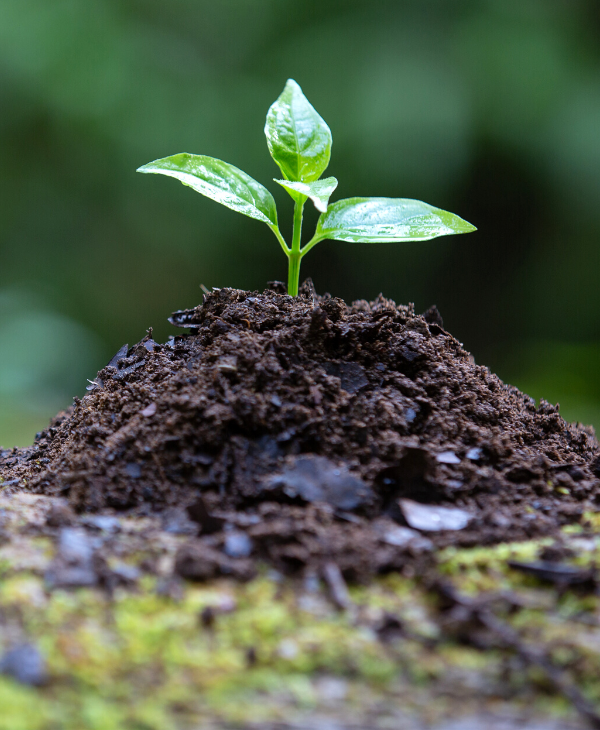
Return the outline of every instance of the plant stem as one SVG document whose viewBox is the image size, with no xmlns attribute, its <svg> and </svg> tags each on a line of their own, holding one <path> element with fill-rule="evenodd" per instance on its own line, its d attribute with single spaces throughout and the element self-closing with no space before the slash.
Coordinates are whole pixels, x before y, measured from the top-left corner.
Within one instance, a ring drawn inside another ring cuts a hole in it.
<svg viewBox="0 0 600 730">
<path fill-rule="evenodd" d="M 289 257 L 288 276 L 288 294 L 294 297 L 298 295 L 300 268 L 301 259 L 299 254 L 295 254 L 291 253 Z"/>
<path fill-rule="evenodd" d="M 269 226 L 274 233 L 282 248 L 282 249 L 288 258 L 291 250 L 287 245 L 281 234 L 277 225 L 273 224 Z"/>
<path fill-rule="evenodd" d="M 300 247 L 301 245 L 301 236 L 304 201 L 300 202 L 295 202 L 293 226 L 293 234 L 291 251 L 289 255 L 288 282 L 288 294 L 292 296 L 297 296 L 298 292 L 300 271 L 301 253 Z"/>
<path fill-rule="evenodd" d="M 301 257 L 302 257 L 312 249 L 319 242 L 324 239 L 316 235 L 302 248 L 301 253 Z"/>
</svg>

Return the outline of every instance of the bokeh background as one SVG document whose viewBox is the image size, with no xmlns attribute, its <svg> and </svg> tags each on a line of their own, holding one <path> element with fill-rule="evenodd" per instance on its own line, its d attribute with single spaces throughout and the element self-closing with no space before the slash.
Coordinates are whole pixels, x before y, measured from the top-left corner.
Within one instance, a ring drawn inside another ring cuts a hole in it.
<svg viewBox="0 0 600 730">
<path fill-rule="evenodd" d="M 122 344 L 138 342 L 150 325 L 161 341 L 174 331 L 165 320 L 172 310 L 196 305 L 201 299 L 200 285 L 263 289 L 267 280 L 286 278 L 286 261 L 268 227 L 229 211 L 164 177 L 135 175 L 137 166 L 182 151 L 213 155 L 239 166 L 272 190 L 287 235 L 292 201 L 271 179 L 280 172 L 269 157 L 262 131 L 266 110 L 292 76 L 332 128 L 334 143 L 329 171 L 341 181 L 333 198 L 364 195 L 419 198 L 459 214 L 479 227 L 478 233 L 424 243 L 368 245 L 322 242 L 304 261 L 302 274 L 312 276 L 317 288 L 351 300 L 384 294 L 401 302 L 414 301 L 419 312 L 436 303 L 448 327 L 481 362 L 533 396 L 560 403 L 564 417 L 600 426 L 600 7 L 599 0 L 217 0 L 1 0 L 0 15 L 0 444 L 26 445 L 58 409 L 67 406 Z"/>
</svg>

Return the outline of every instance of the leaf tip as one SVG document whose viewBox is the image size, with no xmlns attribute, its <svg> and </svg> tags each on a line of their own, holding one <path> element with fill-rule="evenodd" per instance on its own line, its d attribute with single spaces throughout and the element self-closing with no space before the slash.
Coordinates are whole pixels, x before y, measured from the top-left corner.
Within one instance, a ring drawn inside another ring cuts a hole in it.
<svg viewBox="0 0 600 730">
<path fill-rule="evenodd" d="M 288 87 L 294 90 L 298 90 L 301 91 L 301 87 L 300 86 L 294 79 L 290 78 L 286 81 L 286 87 Z"/>
</svg>

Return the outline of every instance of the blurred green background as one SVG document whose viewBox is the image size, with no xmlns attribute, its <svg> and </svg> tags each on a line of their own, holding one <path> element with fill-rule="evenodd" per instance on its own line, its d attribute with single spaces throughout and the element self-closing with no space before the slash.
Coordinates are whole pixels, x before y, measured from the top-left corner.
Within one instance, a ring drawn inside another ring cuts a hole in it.
<svg viewBox="0 0 600 730">
<path fill-rule="evenodd" d="M 267 280 L 286 278 L 286 261 L 268 227 L 220 207 L 167 178 L 137 175 L 134 169 L 150 160 L 183 151 L 213 155 L 239 166 L 272 190 L 287 235 L 292 201 L 271 179 L 280 173 L 268 155 L 262 130 L 267 109 L 293 76 L 332 129 L 334 144 L 329 171 L 341 181 L 333 199 L 361 195 L 419 198 L 459 214 L 479 227 L 478 233 L 423 243 L 369 246 L 325 241 L 304 261 L 302 274 L 312 276 L 318 289 L 352 300 L 384 294 L 401 302 L 414 301 L 419 311 L 437 303 L 447 326 L 481 362 L 533 396 L 560 403 L 564 417 L 600 426 L 600 3 L 596 0 L 304 0 L 1 0 L 0 13 L 0 444 L 28 444 L 56 411 L 69 403 L 124 342 L 135 343 L 151 325 L 161 341 L 174 331 L 165 320 L 172 310 L 196 305 L 201 299 L 200 285 L 263 289 Z"/>
</svg>

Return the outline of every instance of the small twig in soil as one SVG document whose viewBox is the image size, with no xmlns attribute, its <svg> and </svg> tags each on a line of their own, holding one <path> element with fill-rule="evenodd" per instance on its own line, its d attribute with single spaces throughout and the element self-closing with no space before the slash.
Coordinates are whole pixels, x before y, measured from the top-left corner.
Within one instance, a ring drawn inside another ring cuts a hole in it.
<svg viewBox="0 0 600 730">
<path fill-rule="evenodd" d="M 323 565 L 322 570 L 324 579 L 328 586 L 331 594 L 331 598 L 337 607 L 343 610 L 347 610 L 352 604 L 346 583 L 340 570 L 337 564 L 329 560 Z"/>
<path fill-rule="evenodd" d="M 9 486 L 18 484 L 20 480 L 18 479 L 14 479 L 6 481 L 0 482 L 0 488 L 3 488 Z"/>
<path fill-rule="evenodd" d="M 600 730 L 600 715 L 595 710 L 592 704 L 587 700 L 573 683 L 566 679 L 561 670 L 555 666 L 543 650 L 539 650 L 526 644 L 514 629 L 497 617 L 490 609 L 487 602 L 479 602 L 462 595 L 449 582 L 436 582 L 433 587 L 443 599 L 466 610 L 467 616 L 466 621 L 475 619 L 493 634 L 498 637 L 504 646 L 513 650 L 528 664 L 539 667 L 543 671 L 559 693 L 569 700 L 575 709 L 589 722 L 591 727 Z"/>
</svg>

